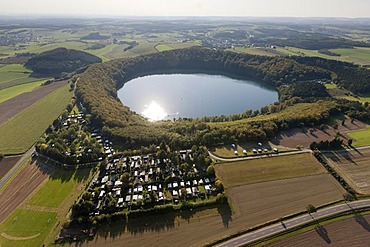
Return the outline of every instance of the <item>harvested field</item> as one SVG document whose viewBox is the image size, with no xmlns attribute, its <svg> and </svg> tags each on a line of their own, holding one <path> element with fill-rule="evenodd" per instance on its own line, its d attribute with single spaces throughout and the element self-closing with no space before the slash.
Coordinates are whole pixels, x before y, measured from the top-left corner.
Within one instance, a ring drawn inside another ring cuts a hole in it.
<svg viewBox="0 0 370 247">
<path fill-rule="evenodd" d="M 356 190 L 355 191 L 361 194 L 370 194 L 370 149 L 369 148 L 365 149 L 359 149 L 348 151 L 349 150 L 344 150 L 333 152 L 326 152 L 325 155 L 329 162 L 329 165 L 333 167 L 347 182 L 352 187 Z"/>
<path fill-rule="evenodd" d="M 46 172 L 42 172 L 39 168 L 35 163 L 32 163 L 27 165 L 5 190 L 5 191 L 0 194 L 0 209 L 1 207 L 0 216 L 0 223 L 4 221 L 11 213 L 31 195 L 34 191 L 37 188 L 47 179 L 48 175 Z"/>
<path fill-rule="evenodd" d="M 351 131 L 364 129 L 367 125 L 359 121 L 355 121 L 352 124 L 350 119 L 346 119 L 344 127 L 341 125 L 341 121 L 338 121 L 338 129 L 335 130 L 334 128 L 329 126 L 329 128 L 325 130 L 321 130 L 316 128 L 305 128 L 304 132 L 300 129 L 296 129 L 289 131 L 284 131 L 280 134 L 275 137 L 271 142 L 276 145 L 279 145 L 287 147 L 292 147 L 294 148 L 300 145 L 307 147 L 313 142 L 318 142 L 326 140 L 331 140 L 335 138 L 337 132 L 340 132 L 345 140 L 351 138 L 346 134 Z"/>
<path fill-rule="evenodd" d="M 4 157 L 0 162 L 0 179 L 2 179 L 8 172 L 17 162 L 21 157 L 22 156 L 12 156 L 10 157 Z"/>
<path fill-rule="evenodd" d="M 66 84 L 66 81 L 62 81 L 58 82 L 55 82 L 48 85 L 41 86 L 34 90 L 30 92 L 24 93 L 8 100 L 0 104 L 0 124 L 4 123 L 9 119 L 25 109 L 60 87 Z"/>
<path fill-rule="evenodd" d="M 302 153 L 304 154 L 299 154 L 273 157 L 269 157 L 219 164 L 215 166 L 217 175 L 221 180 L 226 188 L 269 181 L 298 177 L 302 177 L 324 173 L 327 172 L 311 153 Z"/>
<path fill-rule="evenodd" d="M 330 202 L 342 199 L 342 194 L 345 192 L 337 181 L 329 174 L 320 174 L 322 175 L 311 176 L 267 182 L 242 186 L 227 189 L 228 196 L 230 197 L 236 216 L 243 217 L 245 222 L 248 222 L 248 226 L 251 226 L 286 215 L 301 211 L 305 211 L 307 205 L 310 204 L 317 206 Z"/>
<path fill-rule="evenodd" d="M 166 243 L 171 243 L 171 246 L 201 246 L 214 240 L 250 227 L 305 209 L 308 204 L 319 205 L 340 199 L 343 192 L 337 182 L 328 175 L 324 174 L 322 175 L 269 182 L 251 185 L 237 187 L 229 190 L 233 203 L 235 214 L 231 215 L 230 210 L 224 206 L 206 211 L 190 212 L 185 212 L 181 215 L 168 214 L 135 219 L 128 223 L 113 224 L 108 227 L 100 229 L 95 239 L 82 246 L 137 246 L 139 241 L 141 246 L 162 246 Z"/>
<path fill-rule="evenodd" d="M 292 246 L 326 246 L 330 244 L 330 246 L 346 246 L 357 247 L 368 246 L 370 238 L 370 233 L 369 235 L 370 228 L 369 224 L 370 220 L 370 215 L 360 216 L 362 215 L 357 215 L 356 217 L 332 223 L 328 225 L 323 226 L 321 231 L 316 230 L 311 230 L 307 232 L 296 235 L 268 245 L 269 247 Z"/>
</svg>

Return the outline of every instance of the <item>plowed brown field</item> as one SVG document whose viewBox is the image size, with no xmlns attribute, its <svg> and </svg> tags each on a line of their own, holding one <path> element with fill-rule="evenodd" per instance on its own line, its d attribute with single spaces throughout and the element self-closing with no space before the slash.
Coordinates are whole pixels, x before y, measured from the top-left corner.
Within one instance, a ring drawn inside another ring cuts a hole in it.
<svg viewBox="0 0 370 247">
<path fill-rule="evenodd" d="M 35 163 L 30 163 L 32 164 L 27 164 L 25 168 L 21 171 L 11 183 L 0 195 L 0 224 L 20 205 L 31 195 L 40 184 L 48 178 L 48 174 L 41 171 Z"/>
</svg>

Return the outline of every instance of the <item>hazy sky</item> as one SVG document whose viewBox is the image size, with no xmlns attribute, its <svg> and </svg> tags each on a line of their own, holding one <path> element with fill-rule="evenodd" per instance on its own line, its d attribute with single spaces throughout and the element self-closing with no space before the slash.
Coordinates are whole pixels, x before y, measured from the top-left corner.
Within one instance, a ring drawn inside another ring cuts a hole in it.
<svg viewBox="0 0 370 247">
<path fill-rule="evenodd" d="M 370 0 L 57 0 L 0 0 L 0 14 L 51 14 L 92 15 L 138 16 L 265 16 L 331 17 L 370 17 Z"/>
</svg>

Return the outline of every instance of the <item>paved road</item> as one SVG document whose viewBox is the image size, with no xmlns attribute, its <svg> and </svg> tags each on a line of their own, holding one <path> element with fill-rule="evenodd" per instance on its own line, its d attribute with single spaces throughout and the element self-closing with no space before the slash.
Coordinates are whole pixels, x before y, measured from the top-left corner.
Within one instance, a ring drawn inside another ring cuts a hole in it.
<svg viewBox="0 0 370 247">
<path fill-rule="evenodd" d="M 358 209 L 368 207 L 370 207 L 370 200 L 361 200 L 359 201 L 350 202 L 347 204 L 343 204 L 330 207 L 319 210 L 315 213 L 310 214 L 312 215 L 307 214 L 269 226 L 263 228 L 259 230 L 244 234 L 240 236 L 227 241 L 219 245 L 219 247 L 234 247 L 243 245 L 265 237 L 285 231 L 287 229 L 294 227 L 313 221 L 313 220 L 343 212 L 349 211 L 353 209 Z"/>
<path fill-rule="evenodd" d="M 26 159 L 30 157 L 35 150 L 33 146 L 30 150 L 25 153 L 22 157 L 13 167 L 0 181 L 0 189 L 4 186 L 7 181 L 11 178 L 18 169 L 24 162 Z"/>
</svg>

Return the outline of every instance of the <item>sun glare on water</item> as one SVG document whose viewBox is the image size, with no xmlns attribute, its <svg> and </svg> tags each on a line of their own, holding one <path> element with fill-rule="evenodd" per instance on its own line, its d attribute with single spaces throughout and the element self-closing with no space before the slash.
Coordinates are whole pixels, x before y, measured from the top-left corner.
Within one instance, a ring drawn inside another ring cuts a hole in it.
<svg viewBox="0 0 370 247">
<path fill-rule="evenodd" d="M 165 112 L 164 108 L 154 101 L 152 101 L 149 105 L 145 105 L 146 109 L 142 112 L 142 115 L 149 119 L 151 121 L 156 121 L 165 119 L 165 117 L 169 114 Z"/>
</svg>

